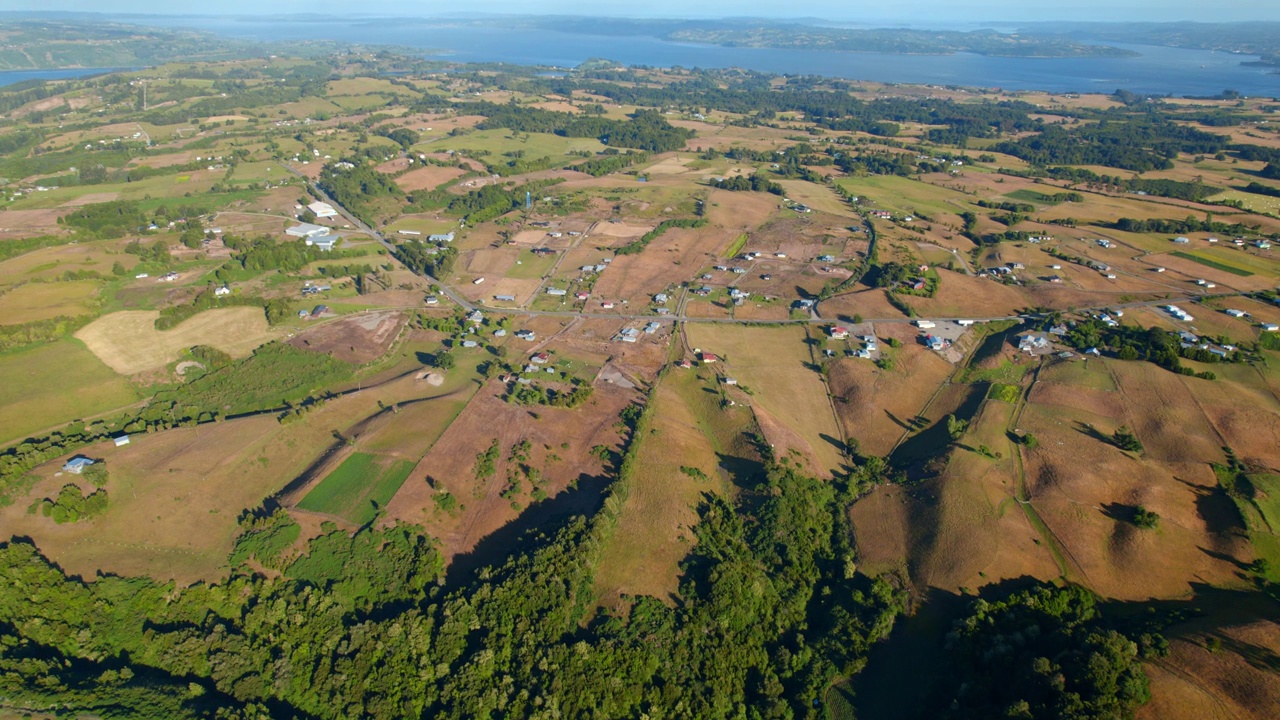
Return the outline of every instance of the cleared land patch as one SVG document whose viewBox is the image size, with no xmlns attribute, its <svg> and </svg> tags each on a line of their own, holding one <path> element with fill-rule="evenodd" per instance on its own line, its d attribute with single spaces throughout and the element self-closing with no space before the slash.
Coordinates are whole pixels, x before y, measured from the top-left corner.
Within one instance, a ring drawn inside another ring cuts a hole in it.
<svg viewBox="0 0 1280 720">
<path fill-rule="evenodd" d="M 160 313 L 151 311 L 126 311 L 108 314 L 83 328 L 75 334 L 100 359 L 119 374 L 128 375 L 160 368 L 177 359 L 182 350 L 198 345 L 207 345 L 215 347 L 237 357 L 245 356 L 275 335 L 268 327 L 262 309 L 254 307 L 236 307 L 205 311 L 185 321 L 168 331 L 157 331 L 153 325 Z"/>
<path fill-rule="evenodd" d="M 793 447 L 808 459 L 816 472 L 827 475 L 844 462 L 841 430 L 837 426 L 825 385 L 819 375 L 806 365 L 811 362 L 804 329 L 796 327 L 765 328 L 697 324 L 685 328 L 690 345 L 725 357 L 726 363 L 716 369 L 750 389 L 749 402 L 764 409 L 766 414 L 782 427 L 795 433 L 796 444 L 786 448 L 776 448 L 780 456 Z"/>
<path fill-rule="evenodd" d="M 71 339 L 6 353 L 0 356 L 0 442 L 19 439 L 30 433 L 79 418 L 85 418 L 130 404 L 139 398 L 132 386 L 100 361 L 81 343 Z"/>
<path fill-rule="evenodd" d="M 339 516 L 357 525 L 363 525 L 374 518 L 378 510 L 386 505 L 395 494 L 413 469 L 413 462 L 401 460 L 386 461 L 367 453 L 357 452 L 349 457 L 306 495 L 296 506 L 300 509 Z"/>
<path fill-rule="evenodd" d="M 75 281 L 77 282 L 28 283 L 0 295 L 0 325 L 17 324 L 49 319 L 60 316 L 74 316 L 91 312 L 92 299 L 100 284 L 95 281 Z"/>
</svg>

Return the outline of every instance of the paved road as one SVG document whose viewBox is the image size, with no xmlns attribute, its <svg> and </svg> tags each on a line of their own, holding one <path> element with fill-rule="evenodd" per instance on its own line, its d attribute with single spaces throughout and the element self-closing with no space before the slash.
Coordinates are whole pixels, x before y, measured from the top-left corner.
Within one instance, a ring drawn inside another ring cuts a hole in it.
<svg viewBox="0 0 1280 720">
<path fill-rule="evenodd" d="M 372 237 L 386 248 L 391 253 L 395 253 L 395 245 L 391 242 L 379 231 L 367 225 L 325 192 L 320 187 L 294 168 L 282 162 L 287 170 L 304 181 L 314 194 L 332 206 L 345 219 L 353 226 Z M 438 285 L 445 296 L 468 312 L 477 308 L 471 303 L 437 278 L 424 272 L 424 276 Z"/>
<path fill-rule="evenodd" d="M 541 311 L 495 307 L 468 300 L 438 278 L 424 273 L 424 276 L 440 287 L 442 294 L 468 312 L 477 309 L 488 312 L 539 317 L 580 318 L 637 321 L 678 322 L 754 325 L 798 324 L 823 324 L 835 321 L 821 316 L 818 303 L 809 317 L 798 319 L 761 320 L 753 319 L 688 317 L 684 315 L 682 301 L 676 314 L 667 316 L 647 314 L 595 313 L 583 311 Z M 379 242 L 390 252 L 394 252 L 396 246 L 380 232 L 368 226 L 297 170 L 282 162 L 288 171 L 304 180 L 316 195 L 331 205 L 350 223 Z M 1166 304 L 1204 299 L 1241 296 L 1242 291 L 1218 294 L 1189 295 L 1184 293 L 1165 299 L 1075 308 L 1070 312 L 1085 312 L 1160 306 Z M 916 318 L 895 317 L 887 318 L 865 318 L 864 322 L 883 324 L 909 324 L 921 319 L 941 322 L 962 319 L 984 322 L 1031 319 L 1043 316 L 1035 314 L 985 317 L 972 316 Z"/>
</svg>

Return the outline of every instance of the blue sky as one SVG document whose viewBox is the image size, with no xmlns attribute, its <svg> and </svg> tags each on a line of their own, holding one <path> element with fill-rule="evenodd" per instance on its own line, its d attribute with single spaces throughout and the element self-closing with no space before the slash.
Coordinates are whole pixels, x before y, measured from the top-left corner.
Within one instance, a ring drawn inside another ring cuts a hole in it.
<svg viewBox="0 0 1280 720">
<path fill-rule="evenodd" d="M 854 0 L 809 0 L 803 3 L 764 2 L 760 0 L 704 0 L 696 4 L 683 0 L 589 0 L 471 0 L 463 4 L 415 0 L 364 0 L 356 4 L 346 0 L 211 0 L 190 4 L 161 0 L 5 0 L 4 10 L 182 14 L 354 13 L 423 16 L 469 12 L 600 15 L 639 17 L 807 16 L 872 24 L 907 23 L 914 25 L 965 24 L 992 21 L 1076 20 L 1081 21 L 1162 21 L 1185 20 L 1206 21 L 1280 20 L 1280 3 L 1269 0 L 1087 0 L 1039 2 L 1023 0 L 898 0 L 874 2 Z"/>
</svg>

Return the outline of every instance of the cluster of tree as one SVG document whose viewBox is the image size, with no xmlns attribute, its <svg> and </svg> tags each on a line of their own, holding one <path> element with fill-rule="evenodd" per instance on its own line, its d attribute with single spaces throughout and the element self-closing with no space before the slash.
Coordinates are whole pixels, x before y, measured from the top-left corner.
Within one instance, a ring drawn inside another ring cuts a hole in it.
<svg viewBox="0 0 1280 720">
<path fill-rule="evenodd" d="M 505 396 L 506 401 L 522 405 L 543 405 L 553 407 L 575 408 L 585 403 L 592 396 L 593 388 L 588 384 L 575 382 L 570 390 L 548 387 L 535 383 L 513 383 Z"/>
<path fill-rule="evenodd" d="M 1156 218 L 1146 219 L 1121 218 L 1108 226 L 1125 232 L 1146 233 L 1181 234 L 1199 232 L 1217 233 L 1227 235 L 1242 235 L 1252 233 L 1255 229 L 1239 223 L 1231 224 L 1215 221 L 1209 218 L 1202 220 L 1190 215 L 1182 220 L 1160 219 Z"/>
<path fill-rule="evenodd" d="M 325 253 L 301 240 L 286 242 L 278 242 L 269 236 L 262 236 L 250 239 L 227 234 L 223 239 L 224 244 L 236 254 L 232 258 L 243 269 L 258 272 L 277 270 L 285 274 L 297 273 L 314 261 L 333 254 Z"/>
<path fill-rule="evenodd" d="M 783 197 L 785 193 L 783 186 L 757 173 L 753 173 L 750 177 L 738 176 L 710 181 L 712 187 L 733 191 L 747 191 L 766 192 Z"/>
<path fill-rule="evenodd" d="M 665 220 L 653 229 L 633 241 L 622 246 L 614 252 L 619 255 L 639 254 L 651 242 L 659 237 L 668 230 L 674 228 L 684 228 L 689 229 L 704 227 L 707 221 L 703 218 L 682 218 Z"/>
<path fill-rule="evenodd" d="M 366 222 L 371 222 L 378 209 L 378 201 L 386 199 L 399 200 L 403 198 L 403 193 L 391 177 L 377 171 L 372 165 L 361 163 L 357 157 L 354 167 L 338 167 L 334 165 L 326 165 L 317 182 L 318 186 L 343 207 Z"/>
<path fill-rule="evenodd" d="M 34 345 L 47 343 L 70 335 L 89 321 L 90 314 L 73 317 L 61 316 L 11 325 L 0 325 L 0 353 Z"/>
<path fill-rule="evenodd" d="M 80 487 L 74 483 L 68 483 L 63 486 L 56 497 L 52 499 L 46 498 L 35 503 L 35 509 L 43 515 L 50 518 L 57 524 L 74 523 L 93 518 L 106 510 L 108 503 L 107 490 L 99 488 L 86 495 L 82 493 Z"/>
<path fill-rule="evenodd" d="M 1105 174 L 1099 174 L 1085 168 L 1067 167 L 1051 167 L 1045 172 L 1049 177 L 1079 183 L 1086 183 L 1099 189 L 1121 192 L 1130 192 L 1199 202 L 1221 192 L 1222 188 L 1206 185 L 1200 181 L 1188 182 L 1164 179 L 1127 178 Z"/>
<path fill-rule="evenodd" d="M 134 240 L 125 245 L 124 252 L 137 256 L 144 263 L 149 262 L 164 266 L 170 265 L 172 259 L 168 245 L 164 240 L 157 240 L 149 245 L 145 245 L 139 240 Z"/>
<path fill-rule="evenodd" d="M 1150 698 L 1148 684 L 1140 661 L 1167 653 L 1167 642 L 1159 635 L 1143 634 L 1134 639 L 1108 627 L 1098 610 L 1094 596 L 1081 587 L 1038 585 L 997 602 L 975 601 L 969 615 L 957 621 L 948 635 L 947 652 L 952 665 L 939 690 L 939 717 L 955 720 L 1005 718 L 1132 718 L 1136 709 Z"/>
<path fill-rule="evenodd" d="M 631 151 L 624 153 L 619 153 L 615 148 L 608 148 L 598 156 L 581 163 L 573 165 L 571 169 L 596 177 L 600 177 L 648 161 L 649 153 Z"/>
<path fill-rule="evenodd" d="M 1127 451 L 1137 453 L 1143 452 L 1144 446 L 1136 435 L 1126 427 L 1122 426 L 1115 431 L 1112 436 L 1112 441 L 1119 449 Z"/>
<path fill-rule="evenodd" d="M 1038 134 L 1015 140 L 997 143 L 990 149 L 1020 158 L 1036 165 L 1101 165 L 1140 172 L 1171 168 L 1171 159 L 1181 153 L 1214 154 L 1226 148 L 1227 142 L 1222 136 L 1195 129 L 1158 116 L 1148 118 L 1131 116 L 1082 125 L 1069 129 L 1054 125 L 1044 126 Z"/>
<path fill-rule="evenodd" d="M 147 216 L 141 211 L 137 204 L 131 201 L 110 201 L 110 202 L 91 204 L 77 207 L 67 214 L 59 218 L 57 223 L 91 232 L 102 238 L 119 238 L 130 232 L 134 232 L 148 224 Z"/>
<path fill-rule="evenodd" d="M 873 265 L 863 278 L 864 282 L 871 287 L 878 288 L 893 288 L 911 278 L 912 269 L 899 263 L 891 262 Z"/>
<path fill-rule="evenodd" d="M 1280 197 L 1280 188 L 1278 188 L 1256 182 L 1250 182 L 1248 185 L 1240 189 L 1245 192 L 1273 197 Z"/>
<path fill-rule="evenodd" d="M 411 210 L 418 212 L 442 209 L 452 215 L 465 218 L 466 222 L 473 225 L 496 218 L 512 210 L 523 207 L 527 197 L 540 197 L 542 190 L 565 181 L 562 177 L 550 180 L 533 181 L 516 187 L 513 183 L 504 185 L 492 184 L 481 187 L 458 196 L 443 189 L 413 194 L 409 199 Z"/>
<path fill-rule="evenodd" d="M 1036 206 L 1029 203 L 1021 203 L 998 201 L 991 201 L 980 199 L 975 202 L 979 207 L 1002 210 L 1012 213 L 1027 214 L 1036 211 Z"/>
<path fill-rule="evenodd" d="M 638 110 L 626 120 L 616 120 L 593 115 L 567 113 L 511 104 L 502 105 L 484 102 L 459 104 L 456 108 L 459 113 L 483 115 L 486 119 L 476 126 L 481 129 L 506 128 L 514 131 L 552 133 L 567 137 L 592 137 L 607 145 L 617 148 L 631 148 L 657 153 L 679 150 L 694 135 L 693 131 L 673 126 L 656 110 Z"/>
<path fill-rule="evenodd" d="M 391 140 L 405 150 L 409 149 L 414 145 L 418 143 L 420 139 L 419 133 L 406 127 L 397 128 L 378 133 Z"/>
<path fill-rule="evenodd" d="M 399 260 L 408 268 L 418 274 L 427 275 L 438 278 L 451 272 L 458 253 L 455 247 L 449 246 L 439 246 L 416 239 L 400 243 L 395 250 L 395 257 Z"/>
<path fill-rule="evenodd" d="M 157 393 L 152 404 L 162 408 L 173 417 L 199 420 L 202 415 L 211 415 L 215 411 L 233 415 L 266 410 L 276 410 L 291 402 L 297 402 L 323 391 L 350 377 L 352 370 L 350 366 L 325 353 L 303 350 L 282 342 L 273 342 L 259 348 L 249 357 L 215 368 L 184 385 Z M 141 417 L 145 419 L 150 416 L 145 413 Z"/>
</svg>

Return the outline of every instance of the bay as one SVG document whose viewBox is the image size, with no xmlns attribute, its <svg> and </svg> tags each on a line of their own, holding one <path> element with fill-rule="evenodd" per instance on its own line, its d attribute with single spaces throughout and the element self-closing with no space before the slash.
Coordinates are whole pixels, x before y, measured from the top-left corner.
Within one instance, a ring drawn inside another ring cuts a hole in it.
<svg viewBox="0 0 1280 720">
<path fill-rule="evenodd" d="M 67 68 L 65 69 L 50 69 L 7 71 L 0 71 L 0 87 L 11 85 L 30 80 L 40 79 L 45 80 L 53 80 L 85 77 L 132 69 L 134 68 Z"/>
<path fill-rule="evenodd" d="M 590 58 L 606 58 L 630 65 L 697 68 L 737 67 L 776 74 L 810 74 L 869 81 L 1048 91 L 1057 93 L 1112 92 L 1119 88 L 1141 93 L 1182 96 L 1209 96 L 1230 89 L 1251 96 L 1280 96 L 1280 77 L 1274 69 L 1241 64 L 1257 57 L 1220 52 L 1127 44 L 1115 44 L 1140 54 L 1132 58 L 1012 58 L 960 53 L 952 55 L 915 55 L 759 48 L 736 48 L 677 42 L 642 36 L 608 36 L 418 20 L 405 22 L 366 20 L 361 21 L 233 18 L 150 18 L 143 22 L 193 28 L 228 36 L 266 41 L 321 39 L 367 44 L 390 44 L 424 49 L 433 56 L 463 62 L 485 62 L 572 67 Z"/>
</svg>

